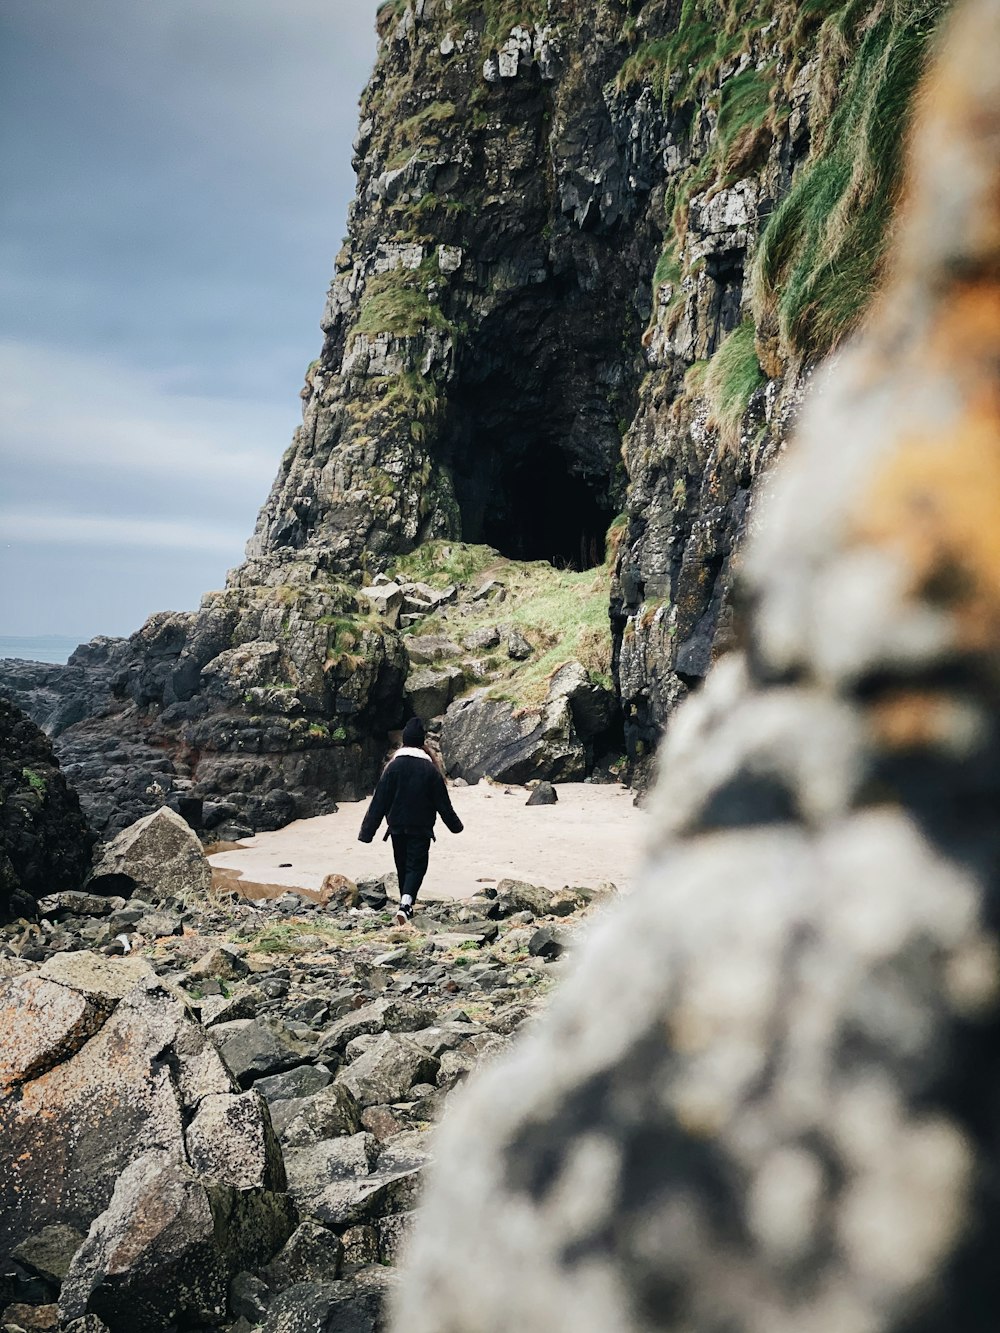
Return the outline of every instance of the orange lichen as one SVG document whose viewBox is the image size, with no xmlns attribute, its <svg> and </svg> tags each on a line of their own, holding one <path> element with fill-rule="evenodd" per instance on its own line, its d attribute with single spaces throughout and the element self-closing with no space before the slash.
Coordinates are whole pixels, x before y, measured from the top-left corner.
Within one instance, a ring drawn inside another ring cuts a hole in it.
<svg viewBox="0 0 1000 1333">
<path fill-rule="evenodd" d="M 911 592 L 954 614 L 959 641 L 967 650 L 979 652 L 1000 647 L 1000 394 L 985 386 L 946 435 L 904 439 L 875 473 L 856 533 L 862 539 L 900 551 L 911 572 Z"/>
<path fill-rule="evenodd" d="M 955 715 L 954 700 L 938 691 L 909 689 L 895 691 L 878 699 L 871 709 L 871 719 L 875 738 L 886 749 L 897 751 L 929 747 L 951 738 L 954 729 Z"/>
</svg>

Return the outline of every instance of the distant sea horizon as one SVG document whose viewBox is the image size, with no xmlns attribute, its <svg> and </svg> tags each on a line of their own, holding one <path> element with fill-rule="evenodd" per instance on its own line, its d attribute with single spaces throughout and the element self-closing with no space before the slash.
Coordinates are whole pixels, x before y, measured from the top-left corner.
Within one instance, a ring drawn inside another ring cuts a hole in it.
<svg viewBox="0 0 1000 1333">
<path fill-rule="evenodd" d="M 0 659 L 14 658 L 47 663 L 65 664 L 69 656 L 81 642 L 88 642 L 87 637 L 56 635 L 16 636 L 0 634 Z"/>
</svg>

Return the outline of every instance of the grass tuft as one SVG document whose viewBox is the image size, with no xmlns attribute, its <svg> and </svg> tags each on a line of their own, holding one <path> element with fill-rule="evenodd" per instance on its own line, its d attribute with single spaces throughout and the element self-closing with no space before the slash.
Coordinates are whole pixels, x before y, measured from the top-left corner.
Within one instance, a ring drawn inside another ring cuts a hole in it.
<svg viewBox="0 0 1000 1333">
<path fill-rule="evenodd" d="M 878 282 L 891 233 L 891 221 L 901 182 L 901 161 L 914 90 L 925 65 L 929 40 L 945 6 L 939 0 L 900 0 L 886 5 L 859 35 L 856 55 L 849 61 L 829 123 L 818 134 L 818 151 L 799 171 L 789 192 L 764 229 L 751 277 L 752 307 L 757 321 L 774 330 L 782 346 L 801 360 L 826 352 L 856 327 Z M 855 3 L 827 22 L 833 29 L 826 48 L 836 53 L 860 8 Z"/>
<path fill-rule="evenodd" d="M 701 388 L 709 406 L 709 423 L 718 429 L 721 444 L 732 446 L 738 442 L 741 422 L 754 392 L 766 382 L 756 352 L 754 322 L 747 318 L 726 337 L 708 363 Z"/>
</svg>

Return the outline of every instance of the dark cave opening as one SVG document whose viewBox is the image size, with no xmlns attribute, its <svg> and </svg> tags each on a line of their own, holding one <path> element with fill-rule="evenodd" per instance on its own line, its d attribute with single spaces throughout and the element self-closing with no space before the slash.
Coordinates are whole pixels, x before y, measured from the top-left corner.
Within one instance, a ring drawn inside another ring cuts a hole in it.
<svg viewBox="0 0 1000 1333">
<path fill-rule="evenodd" d="M 559 568 L 586 569 L 604 562 L 606 532 L 614 514 L 607 495 L 607 479 L 596 479 L 596 486 L 570 470 L 569 460 L 552 440 L 543 437 L 515 447 L 509 440 L 504 448 L 480 439 L 472 453 L 478 465 L 474 475 L 456 476 L 457 496 L 461 512 L 463 537 L 465 541 L 486 543 L 510 558 L 527 561 L 544 560 Z M 605 495 L 599 494 L 602 481 Z"/>
</svg>

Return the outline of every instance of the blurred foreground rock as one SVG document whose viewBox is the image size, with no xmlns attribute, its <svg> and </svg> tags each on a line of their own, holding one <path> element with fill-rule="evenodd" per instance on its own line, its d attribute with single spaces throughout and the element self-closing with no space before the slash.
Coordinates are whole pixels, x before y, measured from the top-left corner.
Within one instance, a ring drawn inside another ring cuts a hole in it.
<svg viewBox="0 0 1000 1333">
<path fill-rule="evenodd" d="M 1000 2 L 980 0 L 965 7 L 928 87 L 911 157 L 908 200 L 887 297 L 866 336 L 844 354 L 810 408 L 749 549 L 743 577 L 742 651 L 719 664 L 670 728 L 654 807 L 663 834 L 642 887 L 588 941 L 566 986 L 514 1055 L 477 1080 L 438 1136 L 437 1167 L 416 1228 L 394 1327 L 407 1333 L 630 1333 L 665 1328 L 703 1333 L 985 1333 L 996 1328 L 1000 1275 L 992 1250 L 1000 1218 L 997 899 L 1000 888 L 1000 144 Z"/>
</svg>

